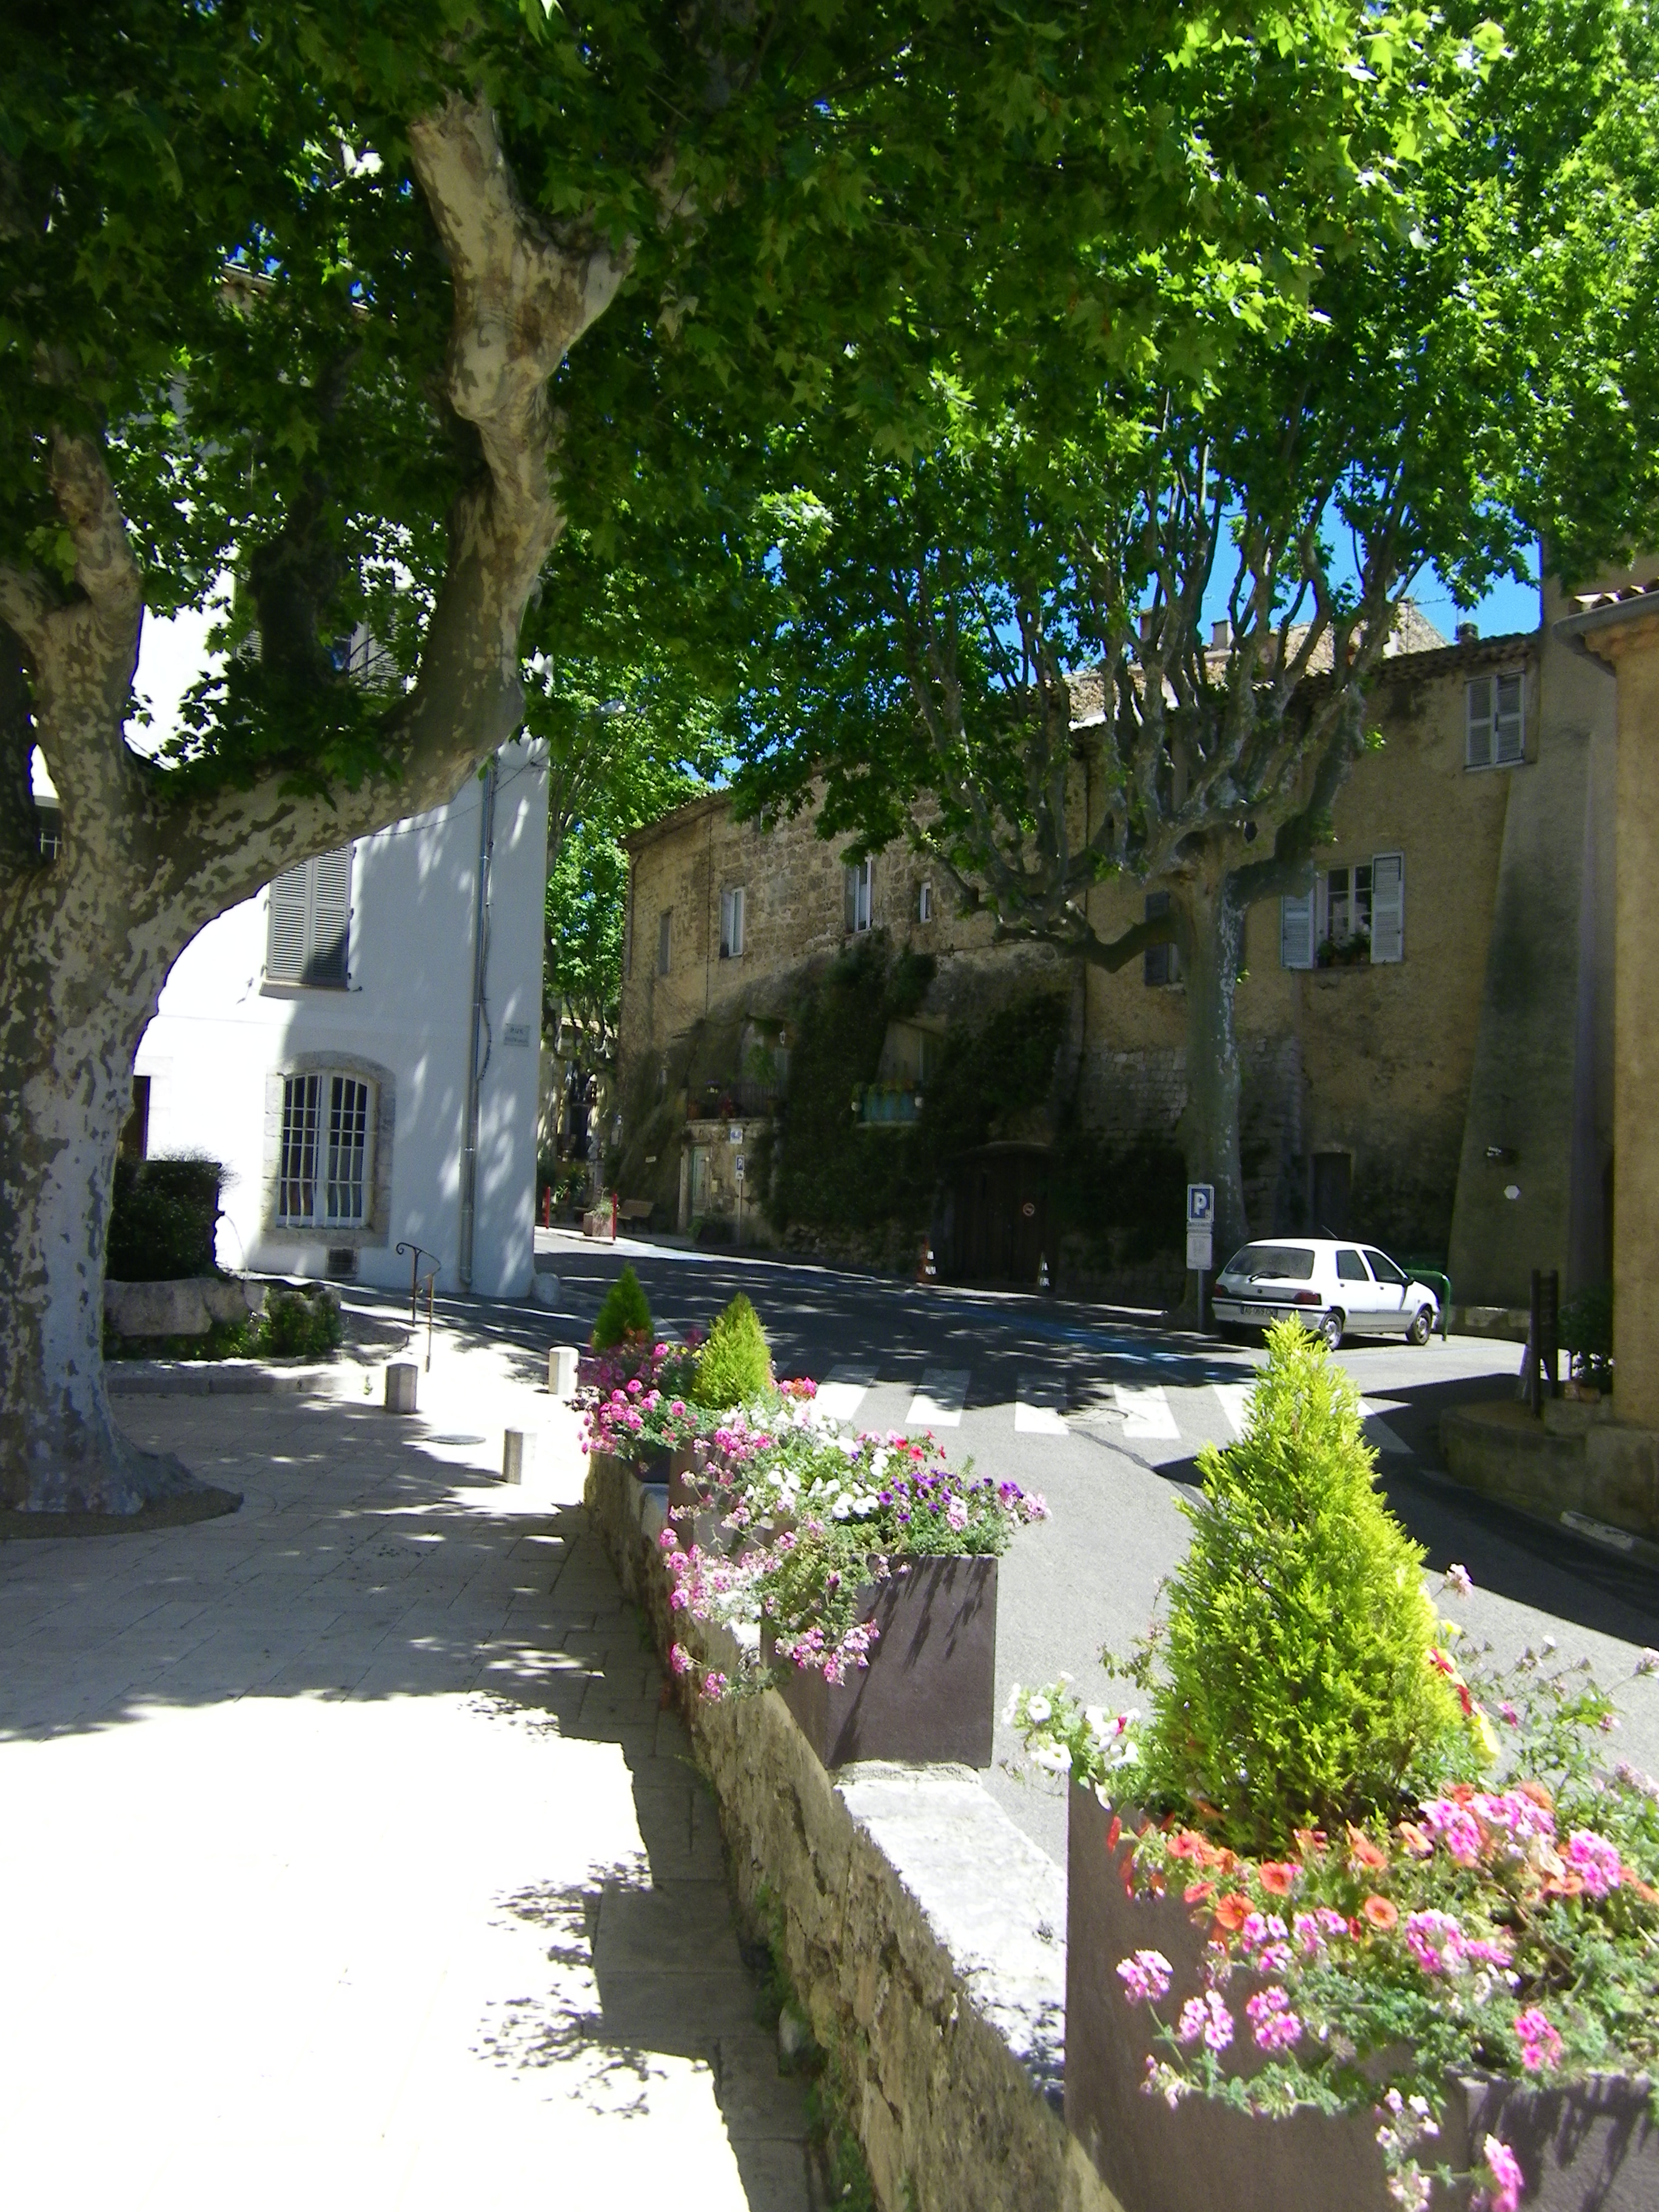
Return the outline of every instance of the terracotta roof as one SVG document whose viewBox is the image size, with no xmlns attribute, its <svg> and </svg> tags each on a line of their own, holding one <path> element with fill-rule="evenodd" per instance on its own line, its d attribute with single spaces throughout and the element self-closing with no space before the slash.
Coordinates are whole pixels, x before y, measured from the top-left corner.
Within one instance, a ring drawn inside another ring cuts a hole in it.
<svg viewBox="0 0 1659 2212">
<path fill-rule="evenodd" d="M 1631 584 L 1608 592 L 1589 592 L 1575 597 L 1571 604 L 1577 613 L 1585 614 L 1621 605 L 1626 605 L 1659 593 L 1659 578 L 1643 584 Z"/>
</svg>

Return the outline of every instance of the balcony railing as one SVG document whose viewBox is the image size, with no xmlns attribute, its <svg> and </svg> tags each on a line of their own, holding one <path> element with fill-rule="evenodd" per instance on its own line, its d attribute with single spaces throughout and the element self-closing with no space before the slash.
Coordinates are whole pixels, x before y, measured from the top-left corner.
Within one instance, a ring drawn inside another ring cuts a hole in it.
<svg viewBox="0 0 1659 2212">
<path fill-rule="evenodd" d="M 859 1086 L 853 1095 L 854 1113 L 860 1126 L 884 1126 L 913 1124 L 920 1118 L 925 1097 L 919 1085 L 876 1083 Z"/>
</svg>

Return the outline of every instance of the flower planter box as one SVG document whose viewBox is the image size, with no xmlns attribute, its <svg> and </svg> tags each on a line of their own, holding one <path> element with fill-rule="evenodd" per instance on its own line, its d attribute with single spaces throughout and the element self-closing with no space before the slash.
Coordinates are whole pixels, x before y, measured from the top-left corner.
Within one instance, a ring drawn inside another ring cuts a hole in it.
<svg viewBox="0 0 1659 2212">
<path fill-rule="evenodd" d="M 1194 2094 L 1173 2108 L 1141 2088 L 1155 2040 L 1147 2008 L 1127 2003 L 1115 1966 L 1138 1948 L 1160 1950 L 1174 1969 L 1170 1993 L 1157 2009 L 1167 2022 L 1200 1987 L 1204 1929 L 1194 1927 L 1181 1896 L 1128 1897 L 1121 1869 L 1128 1838 L 1108 1850 L 1111 1816 L 1090 1790 L 1074 1784 L 1069 1791 L 1066 2118 L 1109 2188 L 1137 2212 L 1394 2212 L 1370 2116 L 1328 2117 L 1307 2108 L 1283 2119 L 1261 2118 Z M 1424 2163 L 1468 2169 L 1488 2131 L 1500 2136 L 1515 2152 L 1528 2179 L 1522 2202 L 1528 2212 L 1651 2212 L 1659 2203 L 1659 2130 L 1649 2117 L 1646 2079 L 1608 2075 L 1545 2088 L 1510 2081 L 1459 2081 L 1448 2098 L 1438 2143 L 1424 2145 Z M 1256 1983 L 1236 1973 L 1226 1995 L 1241 2027 L 1231 2057 L 1242 2074 L 1260 2062 L 1242 2019 L 1242 1998 Z M 1468 2203 L 1467 2189 L 1449 2197 L 1436 2189 L 1437 2209 Z"/>
<path fill-rule="evenodd" d="M 691 1464 L 690 1449 L 672 1453 L 666 1450 L 651 1451 L 635 1458 L 597 1450 L 591 1455 L 595 1465 L 602 1470 L 617 1469 L 641 1483 L 672 1486 L 677 1473 L 684 1473 Z"/>
<path fill-rule="evenodd" d="M 860 1618 L 874 1620 L 880 1632 L 865 1667 L 838 1685 L 829 1684 L 822 1673 L 779 1662 L 781 1694 L 822 1765 L 828 1770 L 862 1759 L 990 1766 L 994 1704 L 997 1561 L 994 1556 L 959 1555 L 914 1559 L 886 1582 L 864 1586 Z M 762 1658 L 769 1666 L 775 1658 L 771 1632 L 763 1626 Z"/>
</svg>

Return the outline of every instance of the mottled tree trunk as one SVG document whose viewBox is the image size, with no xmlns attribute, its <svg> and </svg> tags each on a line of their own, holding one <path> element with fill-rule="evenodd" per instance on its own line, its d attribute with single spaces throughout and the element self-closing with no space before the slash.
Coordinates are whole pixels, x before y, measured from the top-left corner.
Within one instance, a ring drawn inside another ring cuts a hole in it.
<svg viewBox="0 0 1659 2212">
<path fill-rule="evenodd" d="M 136 1452 L 111 1420 L 101 1358 L 104 1261 L 115 1165 L 137 1049 L 173 962 L 201 927 L 305 858 L 444 802 L 520 725 L 518 635 L 525 607 L 562 524 L 550 473 L 556 435 L 547 384 L 568 348 L 615 297 L 629 255 L 605 244 L 567 247 L 550 239 L 519 203 L 487 106 L 459 100 L 410 125 L 410 151 L 451 270 L 455 307 L 447 380 L 450 404 L 477 429 L 484 466 L 451 507 L 448 569 L 427 631 L 417 684 L 386 713 L 386 737 L 400 769 L 324 798 L 295 794 L 286 776 L 177 800 L 166 775 L 132 752 L 124 737 L 143 609 L 143 589 L 100 446 L 88 434 L 60 434 L 52 444 L 51 488 L 76 554 L 75 592 L 66 596 L 57 578 L 3 567 L 0 573 L 0 1503 L 28 1510 L 129 1512 L 191 1481 L 183 1468 Z M 61 796 L 64 850 L 49 863 L 38 854 L 23 775 L 37 742 Z"/>
<path fill-rule="evenodd" d="M 1187 1000 L 1186 1104 L 1179 1128 L 1189 1180 L 1213 1184 L 1215 1189 L 1214 1255 L 1218 1267 L 1249 1237 L 1242 1173 L 1239 1123 L 1241 1074 L 1234 1016 L 1236 988 L 1242 957 L 1245 909 L 1238 900 L 1230 871 L 1218 866 L 1211 875 L 1194 872 L 1171 884 Z"/>
</svg>

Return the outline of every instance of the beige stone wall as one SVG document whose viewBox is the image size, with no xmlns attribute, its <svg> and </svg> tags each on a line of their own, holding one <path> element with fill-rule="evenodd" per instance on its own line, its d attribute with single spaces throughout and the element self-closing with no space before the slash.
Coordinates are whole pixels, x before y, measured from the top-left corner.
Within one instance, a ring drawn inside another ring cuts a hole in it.
<svg viewBox="0 0 1659 2212">
<path fill-rule="evenodd" d="M 1404 856 L 1404 957 L 1397 963 L 1295 971 L 1280 965 L 1280 902 L 1263 901 L 1250 912 L 1237 1011 L 1244 1078 L 1242 1133 L 1253 1224 L 1261 1230 L 1310 1224 L 1316 1155 L 1349 1157 L 1354 1231 L 1426 1255 L 1447 1250 L 1462 1178 L 1467 1297 L 1509 1304 L 1524 1292 L 1525 1264 L 1565 1264 L 1570 1214 L 1602 1153 L 1579 1125 L 1597 1113 L 1595 1020 L 1583 1038 L 1580 918 L 1598 883 L 1586 860 L 1589 731 L 1607 708 L 1562 675 L 1559 649 L 1533 633 L 1401 656 L 1388 663 L 1370 706 L 1382 744 L 1358 762 L 1334 809 L 1334 842 L 1316 855 L 1322 872 L 1396 851 Z M 632 840 L 634 919 L 623 1026 L 623 1055 L 658 1054 L 698 1022 L 785 1006 L 801 964 L 830 957 L 845 942 L 842 854 L 814 836 L 810 814 L 771 829 L 733 823 L 723 799 L 685 809 Z M 1148 988 L 1139 960 L 1115 974 L 1091 967 L 1079 1000 L 1079 1103 L 1085 1121 L 1117 1136 L 1175 1131 L 1184 1102 L 1185 1001 L 1181 986 Z M 1014 989 L 1055 981 L 1056 956 L 993 945 L 988 916 L 960 917 L 936 880 L 932 921 L 917 918 L 925 866 L 897 848 L 875 857 L 874 920 L 893 943 L 934 953 L 941 963 L 927 1009 L 954 1021 Z M 1526 759 L 1511 769 L 1466 766 L 1467 686 L 1472 678 L 1517 668 L 1526 674 Z M 1521 1219 L 1484 1154 L 1503 1102 L 1530 1158 Z M 1097 933 L 1109 938 L 1143 916 L 1145 890 L 1122 882 L 1098 886 L 1089 906 Z M 741 961 L 719 959 L 720 890 L 736 882 L 746 889 L 746 944 Z M 658 915 L 672 910 L 670 975 L 655 975 Z M 1569 1170 L 1576 1142 L 1590 1166 Z"/>
</svg>

